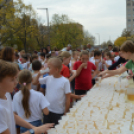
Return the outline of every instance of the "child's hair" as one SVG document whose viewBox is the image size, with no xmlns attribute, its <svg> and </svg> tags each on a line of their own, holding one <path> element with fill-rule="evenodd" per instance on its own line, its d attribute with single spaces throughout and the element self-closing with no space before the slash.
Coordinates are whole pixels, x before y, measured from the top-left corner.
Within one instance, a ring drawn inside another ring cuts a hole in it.
<svg viewBox="0 0 134 134">
<path fill-rule="evenodd" d="M 79 51 L 73 51 L 72 56 L 74 57 L 78 52 Z"/>
<path fill-rule="evenodd" d="M 62 52 L 63 51 L 58 51 L 58 56 L 60 56 Z"/>
<path fill-rule="evenodd" d="M 34 53 L 31 57 L 30 63 L 31 62 L 32 63 L 34 59 L 38 59 L 38 56 L 35 54 Z"/>
<path fill-rule="evenodd" d="M 30 71 L 25 69 L 21 71 L 20 72 L 18 76 L 19 80 L 20 85 L 21 83 L 21 88 L 20 88 L 23 95 L 22 101 L 22 105 L 24 109 L 26 118 L 29 118 L 31 116 L 31 112 L 29 106 L 29 102 L 30 92 L 28 88 L 27 89 L 27 85 L 31 83 L 32 81 L 32 75 Z"/>
<path fill-rule="evenodd" d="M 18 71 L 17 67 L 14 63 L 8 62 L 1 60 L 0 61 L 0 83 L 5 77 L 10 76 L 8 77 L 13 77 L 17 75 Z"/>
<path fill-rule="evenodd" d="M 18 58 L 19 58 L 19 55 L 16 51 L 15 53 L 15 57 Z"/>
<path fill-rule="evenodd" d="M 108 58 L 112 58 L 112 56 L 111 52 L 106 52 L 106 55 L 110 57 Z"/>
<path fill-rule="evenodd" d="M 51 54 L 47 54 L 46 57 L 48 60 L 51 56 Z"/>
<path fill-rule="evenodd" d="M 64 58 L 68 58 L 72 56 L 71 55 L 68 51 L 64 51 L 59 55 Z"/>
<path fill-rule="evenodd" d="M 89 53 L 90 57 L 93 57 L 94 55 L 94 50 Z"/>
<path fill-rule="evenodd" d="M 101 56 L 101 52 L 97 50 L 95 51 L 94 52 L 94 57 L 99 56 Z"/>
<path fill-rule="evenodd" d="M 15 64 L 16 68 L 17 66 L 18 71 L 20 71 L 19 65 L 16 63 L 12 63 Z"/>
<path fill-rule="evenodd" d="M 45 58 L 45 53 L 43 52 L 39 54 L 41 55 L 40 56 Z"/>
<path fill-rule="evenodd" d="M 80 57 L 82 57 L 82 55 L 86 55 L 89 56 L 89 52 L 86 50 L 82 50 L 84 51 L 81 51 Z"/>
<path fill-rule="evenodd" d="M 24 54 L 25 52 L 25 50 L 22 50 L 19 52 Z"/>
<path fill-rule="evenodd" d="M 60 70 L 62 69 L 62 60 L 61 59 L 57 57 L 52 57 L 54 58 L 50 58 L 48 62 L 49 63 L 53 64 L 52 65 Z"/>
<path fill-rule="evenodd" d="M 38 60 L 34 60 L 32 63 L 32 69 L 35 71 L 37 71 L 41 69 L 42 65 L 40 61 Z"/>
<path fill-rule="evenodd" d="M 13 62 L 13 59 L 14 51 L 12 47 L 6 47 L 2 49 L 1 55 L 1 59 L 6 61 Z"/>
<path fill-rule="evenodd" d="M 134 53 L 134 43 L 131 41 L 125 41 L 122 45 L 120 49 L 120 51 L 129 52 Z"/>
<path fill-rule="evenodd" d="M 114 47 L 113 50 L 113 52 L 119 52 L 119 48 L 118 47 Z"/>
<path fill-rule="evenodd" d="M 23 57 L 22 58 L 26 60 L 27 62 L 28 58 L 26 54 L 25 54 L 21 56 Z"/>
</svg>

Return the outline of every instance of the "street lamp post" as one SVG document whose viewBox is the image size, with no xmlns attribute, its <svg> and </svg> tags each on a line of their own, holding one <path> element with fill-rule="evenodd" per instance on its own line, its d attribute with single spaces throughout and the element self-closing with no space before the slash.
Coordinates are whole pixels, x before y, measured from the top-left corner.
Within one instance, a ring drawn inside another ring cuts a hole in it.
<svg viewBox="0 0 134 134">
<path fill-rule="evenodd" d="M 50 44 L 50 32 L 49 19 L 49 15 L 48 8 L 36 8 L 39 10 L 46 10 L 47 22 L 48 36 L 49 34 L 48 41 L 49 46 Z"/>
<path fill-rule="evenodd" d="M 95 33 L 98 35 L 99 39 L 99 46 L 100 44 L 100 34 L 99 33 Z"/>
</svg>

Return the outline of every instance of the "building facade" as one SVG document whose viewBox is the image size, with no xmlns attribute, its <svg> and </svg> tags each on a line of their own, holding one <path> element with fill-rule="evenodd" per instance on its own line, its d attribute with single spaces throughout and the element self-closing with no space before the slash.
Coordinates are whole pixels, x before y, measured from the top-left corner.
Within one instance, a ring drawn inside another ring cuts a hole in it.
<svg viewBox="0 0 134 134">
<path fill-rule="evenodd" d="M 131 34 L 134 34 L 134 0 L 126 0 L 126 27 L 127 31 L 131 31 Z"/>
</svg>

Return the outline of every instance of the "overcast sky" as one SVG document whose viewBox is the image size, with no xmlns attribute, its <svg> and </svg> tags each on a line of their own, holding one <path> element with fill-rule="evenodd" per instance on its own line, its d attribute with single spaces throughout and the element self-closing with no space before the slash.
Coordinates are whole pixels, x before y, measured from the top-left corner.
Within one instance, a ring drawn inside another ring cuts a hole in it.
<svg viewBox="0 0 134 134">
<path fill-rule="evenodd" d="M 99 43 L 99 36 L 95 33 L 99 33 L 100 35 L 100 42 L 106 41 L 110 39 L 113 41 L 118 37 L 120 36 L 122 31 L 126 26 L 126 0 L 24 0 L 24 3 L 27 4 L 32 4 L 33 7 L 36 11 L 38 7 L 39 8 L 48 8 L 49 10 L 50 21 L 53 14 L 64 14 L 68 15 L 70 19 L 75 20 L 73 21 L 78 22 L 84 26 L 84 29 L 89 31 L 92 35 L 96 37 L 96 45 L 100 44 Z M 47 23 L 45 11 L 41 11 L 38 10 L 38 15 L 43 19 L 41 20 L 45 22 L 43 23 Z"/>
</svg>

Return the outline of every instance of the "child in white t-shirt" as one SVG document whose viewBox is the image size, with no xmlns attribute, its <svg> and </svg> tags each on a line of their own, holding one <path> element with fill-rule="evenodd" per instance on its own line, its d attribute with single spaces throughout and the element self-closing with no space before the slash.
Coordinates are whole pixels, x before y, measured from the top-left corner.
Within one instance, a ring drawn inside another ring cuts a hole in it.
<svg viewBox="0 0 134 134">
<path fill-rule="evenodd" d="M 48 107 L 49 111 L 49 115 L 45 116 L 44 117 L 44 123 L 53 123 L 58 124 L 58 120 L 60 119 L 62 115 L 66 114 L 66 112 L 68 112 L 70 105 L 70 92 L 71 94 L 70 88 L 70 84 L 68 79 L 64 77 L 59 73 L 61 73 L 62 65 L 62 61 L 58 58 L 50 58 L 49 62 L 48 60 L 49 73 L 50 76 L 44 77 L 45 78 L 40 78 L 41 75 L 40 72 L 36 78 L 33 83 L 36 84 L 38 84 L 38 81 L 41 84 L 46 84 L 46 93 L 45 95 L 47 99 L 50 103 L 50 106 Z"/>
<path fill-rule="evenodd" d="M 26 121 L 33 125 L 37 127 L 42 125 L 42 112 L 46 115 L 50 114 L 47 108 L 49 105 L 49 103 L 43 94 L 34 90 L 31 88 L 32 76 L 31 72 L 28 70 L 22 70 L 19 74 L 18 79 L 19 77 L 19 83 L 21 84 L 21 88 L 19 92 L 16 93 L 13 99 L 13 106 L 14 112 Z M 23 133 L 27 131 L 29 129 L 23 128 L 25 127 L 20 127 L 20 132 Z"/>
<path fill-rule="evenodd" d="M 24 55 L 22 55 L 22 59 L 21 64 L 23 69 L 28 69 L 30 65 L 30 63 L 26 61 L 28 61 L 28 58 L 26 54 Z"/>
<path fill-rule="evenodd" d="M 45 132 L 49 128 L 53 126 L 52 124 L 44 125 L 40 127 L 35 127 L 21 118 L 17 115 L 14 114 L 12 108 L 12 102 L 10 93 L 14 91 L 13 90 L 17 83 L 17 76 L 18 70 L 16 66 L 12 63 L 6 62 L 1 60 L 0 63 L 0 134 L 16 134 L 15 121 L 17 125 L 22 126 L 26 128 L 31 129 L 31 130 L 24 133 L 22 134 L 30 134 L 30 131 L 35 133 L 39 133 L 40 134 Z"/>
<path fill-rule="evenodd" d="M 112 57 L 111 52 L 106 52 L 105 55 L 106 62 L 104 59 L 103 62 L 103 69 L 106 70 L 107 70 L 108 67 L 112 65 L 112 60 L 111 59 Z"/>
<path fill-rule="evenodd" d="M 93 63 L 100 72 L 102 68 L 102 66 L 101 59 L 102 55 L 100 51 L 96 50 L 95 52 L 94 50 L 94 57 L 90 58 L 90 60 L 89 61 Z"/>
<path fill-rule="evenodd" d="M 32 77 L 34 80 L 35 76 L 36 78 L 39 72 L 42 67 L 42 65 L 40 61 L 38 60 L 34 60 L 32 63 L 32 71 L 33 69 Z M 32 83 L 31 88 L 35 90 L 35 91 L 39 91 L 40 87 L 40 84 L 36 85 L 33 85 Z"/>
</svg>

